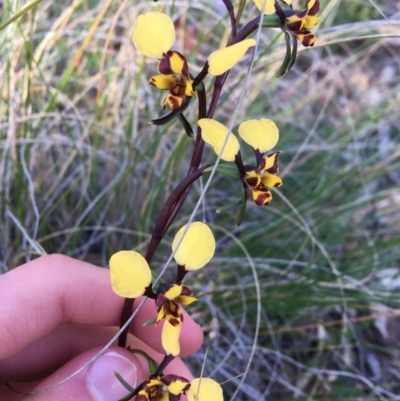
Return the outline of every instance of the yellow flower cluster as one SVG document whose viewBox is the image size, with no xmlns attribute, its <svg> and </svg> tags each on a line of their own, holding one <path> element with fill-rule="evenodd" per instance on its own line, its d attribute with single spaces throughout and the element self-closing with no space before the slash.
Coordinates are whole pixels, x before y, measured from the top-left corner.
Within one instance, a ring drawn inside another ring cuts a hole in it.
<svg viewBox="0 0 400 401">
<path fill-rule="evenodd" d="M 269 188 L 282 186 L 282 180 L 277 175 L 279 171 L 278 161 L 279 151 L 264 157 L 264 153 L 272 149 L 277 143 L 279 139 L 279 132 L 275 123 L 271 120 L 265 118 L 258 120 L 249 120 L 242 123 L 239 127 L 239 135 L 244 141 L 253 148 L 256 158 L 256 166 L 247 166 L 243 165 L 240 153 L 240 147 L 237 137 L 229 131 L 227 127 L 215 120 L 206 118 L 200 119 L 198 123 L 202 130 L 202 136 L 205 142 L 212 146 L 216 154 L 221 156 L 222 161 L 235 162 L 238 168 L 241 179 L 250 192 L 255 203 L 259 206 L 266 205 L 270 203 L 272 199 L 272 195 Z"/>
<path fill-rule="evenodd" d="M 199 119 L 192 160 L 186 177 L 175 189 L 165 204 L 152 239 L 158 238 L 156 243 L 149 246 L 146 258 L 150 261 L 162 238 L 182 205 L 193 182 L 202 175 L 208 166 L 200 166 L 204 144 L 208 143 L 222 160 L 235 163 L 236 167 L 225 167 L 228 176 L 240 177 L 242 192 L 242 207 L 240 216 L 244 214 L 247 199 L 251 197 L 257 206 L 268 205 L 272 199 L 271 188 L 282 186 L 282 180 L 279 176 L 279 152 L 267 153 L 274 148 L 279 139 L 279 130 L 272 120 L 265 118 L 244 121 L 238 128 L 239 137 L 252 148 L 255 156 L 255 163 L 251 165 L 244 164 L 238 139 L 227 127 L 213 118 L 219 97 L 228 72 L 243 58 L 248 50 L 256 45 L 256 40 L 246 38 L 261 25 L 265 27 L 279 27 L 284 31 L 287 47 L 286 56 L 282 65 L 283 74 L 289 70 L 295 61 L 297 48 L 297 39 L 305 46 L 314 46 L 316 35 L 310 31 L 319 21 L 317 15 L 320 8 L 319 0 L 306 0 L 306 9 L 293 11 L 292 0 L 253 0 L 258 9 L 267 16 L 262 20 L 255 18 L 239 31 L 232 4 L 226 4 L 231 22 L 232 30 L 227 47 L 215 51 L 209 55 L 199 75 L 195 78 L 190 74 L 188 61 L 184 55 L 173 49 L 175 41 L 175 27 L 171 18 L 162 12 L 149 12 L 138 17 L 132 38 L 136 49 L 146 56 L 158 59 L 158 74 L 151 77 L 148 82 L 157 88 L 169 92 L 163 101 L 163 107 L 171 108 L 171 113 L 151 122 L 163 125 L 176 116 L 189 136 L 194 136 L 194 131 L 183 114 L 190 101 L 198 94 L 199 106 Z M 183 394 L 190 401 L 224 401 L 221 386 L 212 379 L 201 378 L 191 381 L 176 375 L 165 375 L 163 372 L 168 363 L 180 354 L 180 333 L 184 322 L 183 305 L 189 305 L 197 300 L 190 289 L 182 283 L 188 272 L 201 269 L 212 259 L 215 251 L 215 239 L 209 227 L 201 222 L 194 222 L 181 228 L 174 237 L 172 249 L 177 267 L 176 278 L 172 284 L 161 283 L 153 284 L 153 277 L 148 261 L 138 252 L 127 250 L 116 252 L 110 259 L 111 284 L 115 293 L 126 299 L 122 321 L 127 322 L 134 298 L 146 296 L 155 302 L 155 324 L 162 324 L 161 342 L 165 352 L 164 360 L 156 370 L 124 399 L 135 396 L 136 401 L 179 401 Z M 210 105 L 207 110 L 207 93 L 202 82 L 207 74 L 218 77 L 215 81 Z"/>
<path fill-rule="evenodd" d="M 207 225 L 201 222 L 195 222 L 190 224 L 184 236 L 186 226 L 182 227 L 176 235 L 171 248 L 175 252 L 174 257 L 178 267 L 177 281 L 173 285 L 161 286 L 155 294 L 152 289 L 152 277 L 150 268 L 144 257 L 135 251 L 120 251 L 111 256 L 110 262 L 111 282 L 114 292 L 124 298 L 135 298 L 144 295 L 154 298 L 158 314 L 156 322 L 166 319 L 162 332 L 162 344 L 167 355 L 177 356 L 180 352 L 179 339 L 183 317 L 180 305 L 188 305 L 196 300 L 189 289 L 182 284 L 181 280 L 187 272 L 199 269 L 208 263 L 214 255 L 215 247 L 215 240 L 211 230 Z"/>
</svg>

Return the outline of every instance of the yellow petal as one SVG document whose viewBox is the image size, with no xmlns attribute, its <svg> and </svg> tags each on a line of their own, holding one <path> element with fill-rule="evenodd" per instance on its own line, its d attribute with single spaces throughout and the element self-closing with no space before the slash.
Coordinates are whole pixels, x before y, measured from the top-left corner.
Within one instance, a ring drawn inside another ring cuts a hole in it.
<svg viewBox="0 0 400 401">
<path fill-rule="evenodd" d="M 152 278 L 150 269 L 146 260 L 139 253 L 132 251 L 120 251 L 111 256 L 110 261 L 110 270 L 112 287 L 115 293 L 126 298 L 135 298 L 144 294 L 145 288 L 150 285 Z"/>
<path fill-rule="evenodd" d="M 195 94 L 195 93 L 193 89 L 192 81 L 188 80 L 186 83 L 185 92 L 186 96 L 194 96 Z"/>
<path fill-rule="evenodd" d="M 174 377 L 174 379 L 171 383 L 167 385 L 168 391 L 170 393 L 174 395 L 179 395 L 183 393 L 190 385 L 189 381 L 186 381 L 186 379 L 182 380 L 179 376 L 172 375 L 170 375 Z"/>
<path fill-rule="evenodd" d="M 157 323 L 162 320 L 165 316 L 165 309 L 163 305 L 158 312 L 156 319 L 156 323 Z"/>
<path fill-rule="evenodd" d="M 223 392 L 221 386 L 215 381 L 209 378 L 203 378 L 197 378 L 192 381 L 189 390 L 186 391 L 186 394 L 188 401 L 223 401 Z"/>
<path fill-rule="evenodd" d="M 276 125 L 273 121 L 268 119 L 263 118 L 259 120 L 249 120 L 242 123 L 239 127 L 239 134 L 244 141 L 255 149 L 258 149 L 262 153 L 263 153 L 273 148 L 277 143 L 279 139 L 279 131 Z"/>
<path fill-rule="evenodd" d="M 271 188 L 274 187 L 278 187 L 282 186 L 282 179 L 279 177 L 275 175 L 267 173 L 265 173 L 261 178 L 261 182 L 267 187 Z"/>
<path fill-rule="evenodd" d="M 211 229 L 205 224 L 201 222 L 193 222 L 186 233 L 174 257 L 178 265 L 185 266 L 185 269 L 189 271 L 201 268 L 210 261 L 214 254 L 215 250 L 215 240 Z M 172 245 L 172 249 L 175 250 L 179 242 L 186 227 L 185 224 L 178 232 L 175 237 Z"/>
<path fill-rule="evenodd" d="M 198 121 L 199 126 L 202 130 L 202 137 L 204 141 L 213 147 L 216 154 L 219 155 L 228 132 L 228 128 L 223 125 L 215 120 L 211 119 L 203 118 Z M 236 137 L 230 132 L 229 138 L 222 154 L 221 159 L 225 161 L 234 161 L 236 156 L 240 150 L 240 146 L 238 141 Z"/>
<path fill-rule="evenodd" d="M 216 51 L 210 54 L 208 58 L 209 68 L 208 72 L 212 75 L 218 76 L 224 73 L 230 69 L 236 64 L 237 64 L 247 51 L 251 47 L 255 46 L 256 42 L 254 39 L 246 39 L 241 42 L 225 48 Z"/>
<path fill-rule="evenodd" d="M 147 379 L 146 382 L 146 387 L 161 386 L 164 384 L 158 379 L 160 378 L 153 378 L 151 379 Z"/>
<path fill-rule="evenodd" d="M 176 52 L 171 52 L 171 56 L 169 58 L 170 67 L 173 73 L 177 74 L 181 74 L 184 73 L 184 75 L 188 75 L 186 70 L 188 69 L 186 59 L 180 53 Z"/>
<path fill-rule="evenodd" d="M 188 305 L 192 304 L 192 303 L 197 301 L 197 298 L 196 298 L 192 296 L 181 295 L 175 299 L 176 302 L 183 305 Z"/>
<path fill-rule="evenodd" d="M 158 75 L 150 78 L 149 83 L 159 89 L 167 90 L 171 90 L 176 84 L 174 77 L 171 75 Z"/>
<path fill-rule="evenodd" d="M 164 296 L 169 300 L 173 300 L 181 295 L 183 286 L 182 284 L 178 285 L 179 284 L 173 284 L 164 294 Z"/>
<path fill-rule="evenodd" d="M 132 39 L 137 49 L 145 55 L 147 56 L 161 59 L 163 54 L 169 50 L 170 50 L 175 40 L 175 31 L 173 21 L 166 14 L 158 12 L 150 12 L 138 17 L 135 29 L 134 30 Z"/>
<path fill-rule="evenodd" d="M 181 326 L 173 326 L 167 321 L 165 321 L 162 331 L 162 345 L 166 354 L 175 356 L 179 355 L 180 351 L 179 339 L 181 328 Z"/>
<path fill-rule="evenodd" d="M 265 10 L 265 14 L 268 15 L 274 14 L 276 12 L 275 7 L 275 0 L 266 0 Z M 264 3 L 264 0 L 253 0 L 259 10 L 261 11 Z M 286 3 L 288 2 L 284 0 Z"/>
<path fill-rule="evenodd" d="M 314 27 L 319 22 L 319 18 L 314 16 L 306 16 L 305 19 L 304 28 L 308 30 Z"/>
</svg>

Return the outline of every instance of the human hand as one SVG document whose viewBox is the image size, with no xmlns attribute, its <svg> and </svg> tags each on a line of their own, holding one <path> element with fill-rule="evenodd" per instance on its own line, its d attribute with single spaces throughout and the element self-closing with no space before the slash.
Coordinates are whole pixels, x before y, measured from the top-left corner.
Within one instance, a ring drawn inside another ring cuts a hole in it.
<svg viewBox="0 0 400 401">
<path fill-rule="evenodd" d="M 4 384 L 9 383 L 19 391 L 36 391 L 53 386 L 72 374 L 90 360 L 116 334 L 124 301 L 111 290 L 109 271 L 62 255 L 47 255 L 26 264 L 0 277 L 0 400 L 9 401 L 73 401 L 114 401 L 126 395 L 127 391 L 113 375 L 116 370 L 133 388 L 149 376 L 148 365 L 144 358 L 114 345 L 82 372 L 62 385 L 50 391 L 33 395 L 23 395 L 11 391 Z M 144 304 L 131 324 L 128 344 L 134 349 L 140 349 L 159 362 L 164 357 L 161 341 L 162 323 L 143 327 L 143 323 L 156 316 L 154 304 L 149 300 Z M 199 348 L 203 338 L 201 329 L 186 313 L 180 337 L 182 356 L 191 354 Z M 193 378 L 188 367 L 177 357 L 165 370 L 166 374 L 170 373 L 185 377 L 189 380 Z M 135 306 L 141 301 L 136 299 Z"/>
</svg>

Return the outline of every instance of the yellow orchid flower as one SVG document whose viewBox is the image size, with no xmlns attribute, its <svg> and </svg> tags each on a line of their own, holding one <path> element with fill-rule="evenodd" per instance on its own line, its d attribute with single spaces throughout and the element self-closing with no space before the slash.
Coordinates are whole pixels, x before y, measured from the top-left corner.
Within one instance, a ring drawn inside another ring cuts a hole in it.
<svg viewBox="0 0 400 401">
<path fill-rule="evenodd" d="M 190 389 L 190 382 L 186 379 L 182 377 L 175 375 L 170 374 L 168 375 L 158 375 L 147 380 L 143 383 L 142 387 L 137 394 L 135 400 L 138 401 L 170 401 L 171 399 L 175 399 L 179 400 L 181 394 L 184 394 L 186 390 Z"/>
<path fill-rule="evenodd" d="M 150 12 L 138 17 L 133 34 L 132 39 L 137 49 L 147 56 L 160 59 L 158 66 L 158 71 L 160 74 L 150 78 L 149 83 L 160 89 L 170 91 L 163 103 L 163 108 L 167 105 L 173 110 L 178 109 L 182 104 L 186 96 L 190 97 L 195 95 L 190 77 L 188 65 L 185 57 L 180 53 L 171 49 L 175 41 L 175 30 L 173 22 L 169 16 L 163 13 L 157 12 Z"/>
<path fill-rule="evenodd" d="M 293 10 L 292 4 L 292 0 L 266 0 L 264 11 L 265 15 L 277 14 L 281 21 L 281 26 L 287 31 L 298 38 L 301 43 L 306 47 L 313 46 L 315 42 L 316 38 L 315 34 L 310 31 L 319 21 L 317 15 L 320 9 L 320 5 L 319 0 L 306 0 L 306 9 L 302 10 Z M 261 11 L 265 0 L 253 0 L 259 10 Z M 284 3 L 291 8 L 283 10 L 280 6 L 281 3 Z M 274 27 L 278 27 L 278 25 L 273 25 Z"/>
<path fill-rule="evenodd" d="M 270 203 L 272 199 L 272 195 L 268 188 L 282 186 L 282 180 L 277 176 L 279 169 L 278 163 L 279 151 L 264 157 L 264 153 L 272 149 L 277 143 L 279 139 L 279 132 L 275 123 L 271 120 L 265 118 L 258 120 L 251 120 L 243 122 L 239 127 L 239 134 L 242 139 L 253 148 L 256 158 L 257 166 L 244 166 L 240 154 L 240 146 L 236 137 L 230 132 L 224 151 L 221 155 L 222 160 L 227 161 L 233 161 L 238 167 L 242 180 L 251 193 L 254 201 L 258 206 L 266 205 Z M 228 132 L 228 128 L 222 124 L 212 119 L 199 119 L 199 125 L 202 130 L 202 136 L 204 141 L 213 147 L 216 154 L 220 154 Z"/>
<path fill-rule="evenodd" d="M 209 378 L 196 378 L 190 382 L 184 378 L 173 374 L 165 375 L 160 374 L 145 381 L 136 396 L 136 401 L 179 401 L 182 395 L 186 395 L 188 400 L 189 401 L 223 401 L 223 394 L 221 386 L 215 381 Z"/>
<path fill-rule="evenodd" d="M 181 284 L 175 284 L 171 286 L 166 285 L 158 291 L 158 294 L 156 300 L 156 306 L 158 313 L 156 320 L 157 323 L 165 318 L 162 334 L 162 345 L 167 355 L 177 356 L 180 352 L 179 341 L 179 337 L 183 320 L 183 314 L 179 305 L 189 305 L 197 300 L 192 294 L 191 290 Z"/>
<path fill-rule="evenodd" d="M 138 17 L 133 33 L 132 39 L 137 49 L 145 55 L 151 57 L 159 58 L 158 71 L 160 74 L 150 78 L 149 83 L 157 88 L 170 91 L 163 103 L 164 108 L 167 104 L 173 111 L 178 109 L 182 104 L 186 97 L 191 97 L 195 95 L 193 85 L 193 81 L 190 76 L 188 64 L 186 58 L 180 53 L 171 49 L 175 41 L 175 31 L 173 22 L 170 17 L 163 13 L 157 12 L 150 12 Z M 241 42 L 212 53 L 208 59 L 208 72 L 213 75 L 220 75 L 232 68 L 244 55 L 249 48 L 255 46 L 255 39 L 248 39 Z"/>
<path fill-rule="evenodd" d="M 178 266 L 176 279 L 174 285 L 163 284 L 154 292 L 151 283 L 151 270 L 146 260 L 138 253 L 134 251 L 120 251 L 110 257 L 110 270 L 112 289 L 119 295 L 126 298 L 135 298 L 145 295 L 155 300 L 155 304 L 158 314 L 156 324 L 165 318 L 162 334 L 162 343 L 166 354 L 176 356 L 180 353 L 179 338 L 183 317 L 180 305 L 189 305 L 197 300 L 192 294 L 191 290 L 183 285 L 182 281 L 187 272 L 201 268 L 211 260 L 215 251 L 215 240 L 212 232 L 208 226 L 201 222 L 194 222 L 189 225 L 186 235 L 182 238 L 187 225 L 183 226 L 175 236 L 172 247 L 173 251 L 177 250 L 174 257 Z"/>
<path fill-rule="evenodd" d="M 310 31 L 319 21 L 317 15 L 320 9 L 320 5 L 319 0 L 307 0 L 306 6 L 306 10 L 299 11 L 287 12 L 288 14 L 284 23 L 286 29 L 298 38 L 301 43 L 306 47 L 312 47 L 316 41 L 316 37 L 314 33 Z"/>
</svg>

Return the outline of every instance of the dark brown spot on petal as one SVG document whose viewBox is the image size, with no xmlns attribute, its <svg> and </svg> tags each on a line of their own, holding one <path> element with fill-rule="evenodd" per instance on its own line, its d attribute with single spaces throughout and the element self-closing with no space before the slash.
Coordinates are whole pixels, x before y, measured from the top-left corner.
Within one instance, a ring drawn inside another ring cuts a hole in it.
<svg viewBox="0 0 400 401">
<path fill-rule="evenodd" d="M 173 74 L 173 72 L 171 68 L 170 60 L 170 56 L 169 55 L 170 51 L 166 53 L 163 53 L 163 56 L 160 61 L 158 65 L 158 70 L 161 74 L 165 75 L 169 75 Z"/>
<path fill-rule="evenodd" d="M 256 187 L 259 182 L 259 178 L 257 177 L 249 177 L 251 178 L 246 178 L 244 179 L 248 186 L 249 185 L 251 187 Z"/>
<path fill-rule="evenodd" d="M 308 31 L 306 31 L 302 34 L 306 35 L 301 39 L 301 43 L 306 47 L 311 47 L 314 45 L 313 40 L 315 37 L 316 36 L 312 33 Z"/>
<path fill-rule="evenodd" d="M 300 32 L 303 22 L 301 21 L 294 21 L 296 22 L 291 22 L 286 24 L 287 29 L 295 33 L 298 32 Z"/>
<path fill-rule="evenodd" d="M 183 322 L 183 319 L 181 320 L 177 318 L 175 318 L 167 317 L 168 322 L 173 326 L 176 327 L 181 326 Z"/>
<path fill-rule="evenodd" d="M 258 195 L 257 200 L 256 198 L 255 202 L 258 206 L 262 206 L 267 204 L 270 203 L 271 199 L 271 194 L 269 191 Z"/>
<path fill-rule="evenodd" d="M 177 98 L 170 94 L 170 96 L 169 94 L 164 102 L 170 105 L 171 109 L 174 110 L 178 109 L 180 107 L 180 103 Z M 165 108 L 165 103 L 164 105 Z"/>
</svg>

